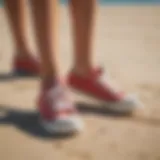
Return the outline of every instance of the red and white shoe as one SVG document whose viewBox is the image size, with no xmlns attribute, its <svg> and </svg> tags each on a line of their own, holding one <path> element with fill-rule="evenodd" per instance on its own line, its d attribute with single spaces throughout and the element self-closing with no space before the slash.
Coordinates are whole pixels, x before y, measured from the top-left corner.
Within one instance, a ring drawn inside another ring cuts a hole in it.
<svg viewBox="0 0 160 160">
<path fill-rule="evenodd" d="M 15 75 L 22 76 L 38 76 L 40 72 L 40 64 L 34 57 L 30 56 L 31 57 L 24 58 L 20 57 L 19 59 L 19 57 L 15 57 L 14 61 L 13 62 L 13 71 Z"/>
<path fill-rule="evenodd" d="M 103 70 L 101 69 L 95 69 L 85 76 L 81 76 L 75 73 L 71 72 L 68 77 L 68 85 L 69 85 L 75 90 L 79 91 L 84 94 L 92 97 L 103 102 L 105 106 L 114 111 L 116 111 L 124 113 L 129 113 L 133 111 L 140 106 L 141 106 L 141 104 L 134 96 L 130 95 L 126 95 L 124 92 L 120 91 L 119 91 L 112 85 L 110 80 L 106 77 L 104 77 Z"/>
<path fill-rule="evenodd" d="M 80 118 L 77 112 L 73 102 L 68 95 L 67 89 L 63 86 L 60 84 L 55 84 L 57 85 L 52 85 L 48 87 L 44 87 L 41 91 L 38 104 L 39 109 L 41 117 L 41 121 L 43 126 L 48 132 L 53 133 L 60 134 L 64 134 L 80 132 L 83 128 L 83 123 Z"/>
</svg>

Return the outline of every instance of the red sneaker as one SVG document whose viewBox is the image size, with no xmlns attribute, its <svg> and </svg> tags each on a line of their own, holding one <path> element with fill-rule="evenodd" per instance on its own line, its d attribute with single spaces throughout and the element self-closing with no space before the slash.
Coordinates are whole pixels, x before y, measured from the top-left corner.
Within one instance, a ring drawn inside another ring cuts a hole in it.
<svg viewBox="0 0 160 160">
<path fill-rule="evenodd" d="M 40 72 L 40 65 L 38 61 L 39 60 L 37 60 L 32 57 L 22 58 L 18 58 L 16 57 L 13 62 L 14 74 L 20 76 L 38 76 Z"/>
<path fill-rule="evenodd" d="M 68 78 L 68 84 L 74 89 L 81 92 L 86 95 L 92 96 L 92 97 L 102 101 L 105 102 L 106 106 L 110 109 L 115 111 L 124 112 L 126 113 L 131 112 L 140 105 L 136 98 L 130 95 L 123 94 L 125 93 L 120 91 L 119 91 L 111 84 L 109 79 L 108 78 L 103 76 L 103 72 L 102 69 L 97 69 L 95 70 L 94 70 L 89 74 L 85 76 L 81 76 L 75 73 L 71 72 Z"/>
<path fill-rule="evenodd" d="M 83 124 L 81 120 L 78 115 L 73 102 L 68 96 L 67 89 L 65 88 L 60 84 L 55 84 L 57 85 L 52 85 L 48 87 L 44 87 L 41 91 L 38 103 L 40 105 L 38 105 L 42 121 L 42 124 L 47 131 L 49 132 L 58 134 L 65 133 L 65 134 L 78 132 L 82 130 L 83 128 Z"/>
</svg>

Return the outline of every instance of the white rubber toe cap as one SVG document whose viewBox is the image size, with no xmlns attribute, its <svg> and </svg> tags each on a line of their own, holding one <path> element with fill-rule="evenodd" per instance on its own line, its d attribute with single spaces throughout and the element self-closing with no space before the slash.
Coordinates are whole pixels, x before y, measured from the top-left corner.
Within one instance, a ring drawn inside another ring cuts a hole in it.
<svg viewBox="0 0 160 160">
<path fill-rule="evenodd" d="M 129 95 L 125 96 L 122 100 L 115 102 L 107 102 L 106 106 L 110 109 L 114 111 L 125 113 L 129 113 L 135 111 L 135 110 L 143 107 L 143 105 L 136 96 L 132 95 Z"/>
<path fill-rule="evenodd" d="M 48 121 L 42 120 L 42 124 L 43 126 L 48 132 L 53 133 L 66 134 L 70 133 L 74 133 L 81 132 L 83 130 L 84 126 L 83 122 L 82 121 L 79 116 L 73 115 L 75 116 L 65 117 L 61 117 L 57 119 L 52 121 Z"/>
</svg>

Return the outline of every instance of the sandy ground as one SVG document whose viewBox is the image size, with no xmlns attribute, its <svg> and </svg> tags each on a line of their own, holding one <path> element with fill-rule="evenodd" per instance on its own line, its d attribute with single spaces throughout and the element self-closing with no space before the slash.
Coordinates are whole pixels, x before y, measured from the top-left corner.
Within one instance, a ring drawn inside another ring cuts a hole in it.
<svg viewBox="0 0 160 160">
<path fill-rule="evenodd" d="M 75 95 L 75 99 L 81 102 L 81 114 L 86 124 L 86 129 L 82 134 L 75 137 L 65 139 L 56 137 L 52 137 L 42 131 L 37 121 L 37 117 L 35 101 L 38 91 L 39 79 L 14 79 L 7 74 L 11 69 L 11 65 L 13 53 L 13 45 L 6 19 L 3 9 L 0 10 L 0 159 L 5 160 L 94 160 L 160 160 L 160 69 L 160 7 L 153 6 L 121 7 L 101 7 L 98 14 L 97 30 L 96 35 L 96 44 L 94 50 L 96 63 L 102 64 L 111 74 L 116 81 L 123 86 L 126 91 L 137 93 L 145 105 L 145 110 L 134 117 L 117 117 L 113 114 L 105 112 L 97 106 L 93 106 L 88 99 Z M 70 33 L 70 28 L 68 18 L 68 12 L 65 7 L 61 7 L 60 48 L 60 66 L 63 75 L 68 70 L 71 63 L 71 57 L 72 47 Z M 34 40 L 30 36 L 31 47 L 35 50 Z M 32 35 L 30 28 L 29 35 Z"/>
</svg>

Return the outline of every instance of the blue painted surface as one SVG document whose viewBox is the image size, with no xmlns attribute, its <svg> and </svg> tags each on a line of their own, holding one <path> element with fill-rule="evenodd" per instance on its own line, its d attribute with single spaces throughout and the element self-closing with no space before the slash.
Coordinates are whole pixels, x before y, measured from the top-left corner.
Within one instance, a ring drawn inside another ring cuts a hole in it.
<svg viewBox="0 0 160 160">
<path fill-rule="evenodd" d="M 3 0 L 0 0 L 0 6 L 2 6 L 3 2 Z"/>
<path fill-rule="evenodd" d="M 138 3 L 136 4 L 141 3 L 160 3 L 160 0 L 98 0 L 102 3 Z"/>
<path fill-rule="evenodd" d="M 98 0 L 101 4 L 106 5 L 104 4 L 109 4 L 113 5 L 112 4 L 118 5 L 125 4 L 123 5 L 130 4 L 136 4 L 137 5 L 142 4 L 146 5 L 144 4 L 160 4 L 160 0 Z M 63 3 L 61 4 L 66 4 L 68 0 L 59 0 Z M 0 0 L 0 6 L 4 5 L 3 4 L 3 0 Z"/>
<path fill-rule="evenodd" d="M 148 4 L 160 4 L 160 0 L 97 0 L 99 3 L 104 5 L 107 4 L 138 4 L 136 5 L 141 4 L 145 4 L 143 5 Z M 66 4 L 68 0 L 61 0 L 62 4 Z"/>
</svg>

